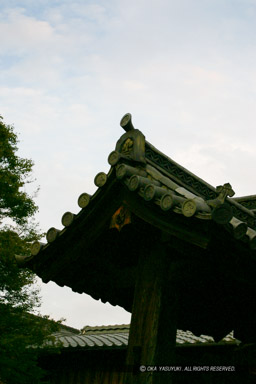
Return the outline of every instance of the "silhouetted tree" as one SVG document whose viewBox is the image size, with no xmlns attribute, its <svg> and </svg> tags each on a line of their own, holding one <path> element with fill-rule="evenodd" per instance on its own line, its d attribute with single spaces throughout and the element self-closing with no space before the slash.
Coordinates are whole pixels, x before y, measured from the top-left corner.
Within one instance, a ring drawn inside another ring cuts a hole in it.
<svg viewBox="0 0 256 384">
<path fill-rule="evenodd" d="M 33 220 L 34 215 L 37 209 L 32 197 L 24 189 L 25 185 L 31 182 L 33 164 L 32 160 L 20 158 L 17 154 L 18 148 L 18 139 L 13 127 L 4 123 L 0 116 L 0 383 L 13 384 L 31 384 L 43 382 L 44 372 L 37 365 L 38 357 L 46 338 L 57 329 L 58 325 L 44 317 L 32 315 L 40 305 L 39 289 L 35 286 L 35 275 L 27 269 L 20 269 L 16 262 L 15 255 L 26 256 L 30 254 L 30 246 L 31 242 L 40 238 L 40 234 L 36 225 Z"/>
</svg>

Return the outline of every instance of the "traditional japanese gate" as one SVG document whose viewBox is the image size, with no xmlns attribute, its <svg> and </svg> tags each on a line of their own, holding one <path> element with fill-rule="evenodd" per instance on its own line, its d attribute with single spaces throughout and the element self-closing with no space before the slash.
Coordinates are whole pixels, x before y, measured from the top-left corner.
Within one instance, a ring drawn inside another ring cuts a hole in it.
<svg viewBox="0 0 256 384">
<path fill-rule="evenodd" d="M 256 292 L 255 275 L 256 223 L 255 218 L 256 196 L 233 199 L 234 192 L 229 184 L 214 188 L 167 157 L 146 141 L 144 135 L 132 126 L 131 115 L 127 113 L 120 122 L 126 132 L 117 142 L 115 150 L 109 155 L 108 162 L 112 166 L 108 174 L 102 172 L 95 176 L 95 183 L 98 189 L 94 195 L 82 194 L 78 200 L 81 211 L 76 215 L 68 212 L 63 215 L 62 222 L 64 229 L 50 228 L 47 234 L 47 244 L 33 243 L 31 257 L 20 260 L 39 275 L 44 282 L 53 281 L 61 286 L 68 285 L 74 292 L 86 293 L 97 299 L 121 306 L 132 313 L 127 359 L 127 384 L 142 383 L 162 383 L 171 382 L 171 376 L 141 369 L 140 366 L 156 366 L 175 365 L 175 341 L 177 328 L 191 331 L 198 335 L 207 334 L 219 340 L 233 329 L 236 338 L 245 342 L 255 342 L 256 316 L 255 296 Z"/>
</svg>

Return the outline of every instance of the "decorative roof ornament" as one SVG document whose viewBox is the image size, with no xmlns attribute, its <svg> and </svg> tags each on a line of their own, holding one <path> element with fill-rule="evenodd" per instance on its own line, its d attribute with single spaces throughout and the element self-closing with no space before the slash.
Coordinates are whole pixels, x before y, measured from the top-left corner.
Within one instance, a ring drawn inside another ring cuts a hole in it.
<svg viewBox="0 0 256 384">
<path fill-rule="evenodd" d="M 122 118 L 120 122 L 120 126 L 127 132 L 128 132 L 135 129 L 132 123 L 132 115 L 130 113 L 126 113 L 128 114 L 125 114 Z"/>
<path fill-rule="evenodd" d="M 62 220 L 61 221 L 64 227 L 67 227 L 71 225 L 74 220 L 76 215 L 71 212 L 67 212 L 62 216 Z"/>
<path fill-rule="evenodd" d="M 83 209 L 84 208 L 89 204 L 91 197 L 92 196 L 87 193 L 82 193 L 79 197 L 78 199 L 78 203 L 79 207 Z"/>
<path fill-rule="evenodd" d="M 105 185 L 107 181 L 107 177 L 106 173 L 102 172 L 99 173 L 95 176 L 94 181 L 95 185 L 100 188 L 104 186 Z"/>
<path fill-rule="evenodd" d="M 31 249 L 31 254 L 32 256 L 36 256 L 38 254 L 45 244 L 41 242 L 37 241 L 36 241 L 32 244 Z"/>
<path fill-rule="evenodd" d="M 229 223 L 233 216 L 233 211 L 231 206 L 227 203 L 226 202 L 226 198 L 229 197 L 233 197 L 235 193 L 232 188 L 230 184 L 231 183 L 226 183 L 222 186 L 217 186 L 215 191 L 219 194 L 218 195 L 215 199 L 206 201 L 208 202 L 206 203 L 213 208 L 212 215 L 212 219 L 219 224 L 225 224 Z"/>
<path fill-rule="evenodd" d="M 216 188 L 216 192 L 220 194 L 218 195 L 217 199 L 222 203 L 224 203 L 227 197 L 233 197 L 235 194 L 234 190 L 233 190 L 231 185 L 229 184 L 231 183 L 226 183 L 222 186 L 217 186 Z"/>
<path fill-rule="evenodd" d="M 122 206 L 114 213 L 114 214 L 111 219 L 110 228 L 117 228 L 119 232 L 120 232 L 122 228 L 126 225 L 131 223 L 131 212 L 126 207 Z"/>
<path fill-rule="evenodd" d="M 137 129 L 135 129 L 132 123 L 132 117 L 130 113 L 126 113 L 123 117 L 120 122 L 121 127 L 127 132 L 118 140 L 115 150 L 110 154 L 108 160 L 111 166 L 116 164 L 121 157 L 124 159 L 130 160 L 144 164 L 146 164 L 145 155 L 145 136 Z"/>
<path fill-rule="evenodd" d="M 51 227 L 47 232 L 46 237 L 47 241 L 49 242 L 47 243 L 51 243 L 54 242 L 59 235 L 61 231 L 62 230 L 59 230 L 53 227 Z"/>
</svg>

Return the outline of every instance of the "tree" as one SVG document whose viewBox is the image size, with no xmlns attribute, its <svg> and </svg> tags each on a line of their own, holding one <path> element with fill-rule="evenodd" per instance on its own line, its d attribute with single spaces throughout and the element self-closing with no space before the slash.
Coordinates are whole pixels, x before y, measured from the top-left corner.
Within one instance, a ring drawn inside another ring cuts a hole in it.
<svg viewBox="0 0 256 384">
<path fill-rule="evenodd" d="M 13 127 L 5 124 L 0 115 L 0 383 L 8 384 L 27 383 L 32 384 L 41 382 L 44 372 L 37 366 L 37 360 L 45 340 L 53 331 L 57 330 L 58 325 L 44 317 L 32 315 L 40 305 L 39 289 L 35 287 L 35 276 L 30 270 L 18 268 L 14 255 L 26 256 L 30 254 L 30 243 L 41 238 L 37 226 L 32 219 L 37 209 L 32 197 L 24 189 L 25 185 L 31 182 L 33 164 L 32 160 L 20 158 L 17 154 L 18 148 L 18 139 Z"/>
</svg>

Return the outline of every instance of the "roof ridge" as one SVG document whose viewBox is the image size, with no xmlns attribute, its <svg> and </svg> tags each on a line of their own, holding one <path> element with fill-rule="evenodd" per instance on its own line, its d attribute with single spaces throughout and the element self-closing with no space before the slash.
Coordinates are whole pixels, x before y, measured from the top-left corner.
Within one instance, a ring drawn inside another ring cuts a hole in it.
<svg viewBox="0 0 256 384">
<path fill-rule="evenodd" d="M 82 334 L 87 334 L 93 332 L 98 332 L 100 333 L 106 331 L 112 331 L 119 332 L 123 330 L 129 330 L 130 326 L 130 324 L 116 324 L 114 325 L 110 325 L 92 326 L 84 326 L 81 330 Z"/>
</svg>

